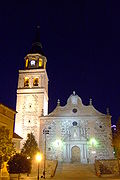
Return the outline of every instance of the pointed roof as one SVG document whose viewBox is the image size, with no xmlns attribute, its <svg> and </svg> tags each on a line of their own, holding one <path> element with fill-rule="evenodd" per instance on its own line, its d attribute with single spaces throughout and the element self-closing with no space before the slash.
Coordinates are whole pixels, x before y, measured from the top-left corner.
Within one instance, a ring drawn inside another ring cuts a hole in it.
<svg viewBox="0 0 120 180">
<path fill-rule="evenodd" d="M 35 34 L 35 37 L 32 44 L 32 48 L 30 49 L 29 54 L 34 54 L 38 53 L 44 56 L 43 50 L 42 49 L 42 45 L 40 41 L 40 26 L 37 26 Z"/>
</svg>

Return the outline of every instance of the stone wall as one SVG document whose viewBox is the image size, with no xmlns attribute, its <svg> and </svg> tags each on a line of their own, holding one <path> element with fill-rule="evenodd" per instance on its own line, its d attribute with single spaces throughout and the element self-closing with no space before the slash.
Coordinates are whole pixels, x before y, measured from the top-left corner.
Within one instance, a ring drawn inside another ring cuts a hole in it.
<svg viewBox="0 0 120 180">
<path fill-rule="evenodd" d="M 120 161 L 116 159 L 111 159 L 107 160 L 103 159 L 105 160 L 96 160 L 95 163 L 95 169 L 96 175 L 100 177 L 101 175 L 105 175 L 105 174 L 109 175 L 113 174 L 118 175 L 120 174 Z"/>
<path fill-rule="evenodd" d="M 89 161 L 89 163 L 94 163 L 95 159 L 109 159 L 114 158 L 113 151 L 112 143 L 111 138 L 111 134 L 110 121 L 108 118 L 107 120 L 105 116 L 97 117 L 93 117 L 95 116 L 91 117 L 45 117 L 41 118 L 40 135 L 41 138 L 40 147 L 41 150 L 44 151 L 44 141 L 45 143 L 43 131 L 44 128 L 49 129 L 49 133 L 46 137 L 46 143 L 47 149 L 46 147 L 47 154 L 47 158 L 52 159 L 57 159 L 60 161 L 67 161 L 68 158 L 70 162 L 71 160 L 71 156 L 70 154 L 70 159 L 69 157 L 65 157 L 66 152 L 66 144 L 70 145 L 69 148 L 69 155 L 71 152 L 71 146 L 76 146 L 80 147 L 80 144 L 86 144 L 87 148 L 87 158 Z M 98 143 L 96 146 L 88 144 L 91 138 L 95 138 Z M 62 146 L 55 144 L 55 143 L 60 140 L 62 141 Z M 77 122 L 77 126 L 73 126 L 73 122 Z M 82 150 L 81 148 L 81 152 L 82 154 Z"/>
<path fill-rule="evenodd" d="M 114 158 L 112 143 L 111 125 L 111 119 L 110 121 L 109 116 L 104 116 L 106 117 L 100 118 L 98 117 L 96 120 L 94 130 L 95 128 L 94 133 L 94 137 L 97 139 L 98 143 L 98 147 L 96 149 L 96 155 L 98 158 L 99 159 L 109 159 Z"/>
<path fill-rule="evenodd" d="M 39 118 L 42 114 L 47 115 L 48 113 L 48 80 L 46 70 L 37 69 L 31 70 L 20 70 L 19 72 L 18 85 L 17 94 L 17 98 L 16 109 L 18 113 L 16 114 L 15 127 L 15 131 L 18 135 L 22 137 L 23 139 L 21 142 L 21 149 L 23 145 L 27 138 L 27 134 L 32 132 L 33 133 L 38 144 L 39 147 L 40 138 L 39 133 L 40 126 L 40 122 Z M 25 87 L 24 86 L 24 81 L 25 77 L 29 78 L 29 86 Z M 38 86 L 34 86 L 33 84 L 34 78 L 38 77 Z M 44 113 L 43 111 L 44 108 Z"/>
</svg>

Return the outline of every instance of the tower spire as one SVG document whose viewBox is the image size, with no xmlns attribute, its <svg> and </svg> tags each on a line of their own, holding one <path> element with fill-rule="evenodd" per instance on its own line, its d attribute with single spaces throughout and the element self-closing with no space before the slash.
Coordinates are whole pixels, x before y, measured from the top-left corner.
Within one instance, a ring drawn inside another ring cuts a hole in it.
<svg viewBox="0 0 120 180">
<path fill-rule="evenodd" d="M 40 26 L 37 26 L 35 30 L 35 34 L 34 39 L 32 45 L 32 47 L 25 58 L 25 69 L 46 69 L 46 64 L 47 60 L 43 52 L 42 47 L 40 40 Z"/>
<path fill-rule="evenodd" d="M 40 25 L 36 26 L 35 33 L 35 37 L 32 44 L 36 43 L 40 43 L 42 49 L 42 44 L 40 42 L 40 26 L 38 26 Z"/>
<path fill-rule="evenodd" d="M 35 37 L 33 41 L 31 51 L 30 49 L 30 54 L 33 54 L 38 53 L 42 55 L 44 55 L 42 48 L 42 45 L 40 41 L 40 26 L 37 26 L 35 30 Z"/>
</svg>

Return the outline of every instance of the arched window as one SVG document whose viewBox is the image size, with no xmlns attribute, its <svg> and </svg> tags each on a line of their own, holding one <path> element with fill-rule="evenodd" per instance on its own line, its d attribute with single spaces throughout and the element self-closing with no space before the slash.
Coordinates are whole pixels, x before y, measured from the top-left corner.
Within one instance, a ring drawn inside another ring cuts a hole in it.
<svg viewBox="0 0 120 180">
<path fill-rule="evenodd" d="M 27 69 L 28 65 L 28 57 L 26 60 L 25 66 Z"/>
<path fill-rule="evenodd" d="M 39 67 L 42 67 L 43 65 L 43 61 L 40 57 L 39 59 Z"/>
<path fill-rule="evenodd" d="M 24 87 L 28 87 L 29 85 L 29 78 L 27 77 L 25 77 L 24 82 Z"/>
<path fill-rule="evenodd" d="M 39 82 L 38 78 L 34 78 L 33 82 L 33 86 L 38 86 Z"/>
</svg>

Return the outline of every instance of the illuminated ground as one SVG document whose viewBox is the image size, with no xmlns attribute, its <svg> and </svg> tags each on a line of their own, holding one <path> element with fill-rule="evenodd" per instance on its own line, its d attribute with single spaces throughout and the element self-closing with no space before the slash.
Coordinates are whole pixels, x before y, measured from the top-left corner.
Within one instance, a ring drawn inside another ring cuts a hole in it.
<svg viewBox="0 0 120 180">
<path fill-rule="evenodd" d="M 93 165 L 89 165 L 73 164 L 61 164 L 63 165 L 59 165 L 54 178 L 51 178 L 51 180 L 53 179 L 54 180 L 109 180 L 113 179 L 116 180 L 120 180 L 120 177 L 109 177 L 105 176 L 100 178 L 98 176 L 97 178 L 94 171 L 94 167 Z M 24 179 L 29 180 L 37 180 L 37 176 L 32 175 L 34 176 L 30 177 L 27 177 Z M 5 178 L 0 178 L 0 180 L 8 180 L 10 179 L 3 177 Z M 46 180 L 48 180 L 47 177 Z"/>
<path fill-rule="evenodd" d="M 100 178 L 96 177 L 94 170 L 94 166 L 92 165 L 88 165 L 72 164 L 64 164 L 60 166 L 59 166 L 55 176 L 53 179 L 56 180 L 54 179 L 59 180 L 95 180 L 93 179 L 97 180 L 100 179 L 98 180 L 103 179 L 107 180 L 114 179 L 120 179 L 120 177 L 104 177 Z"/>
</svg>

